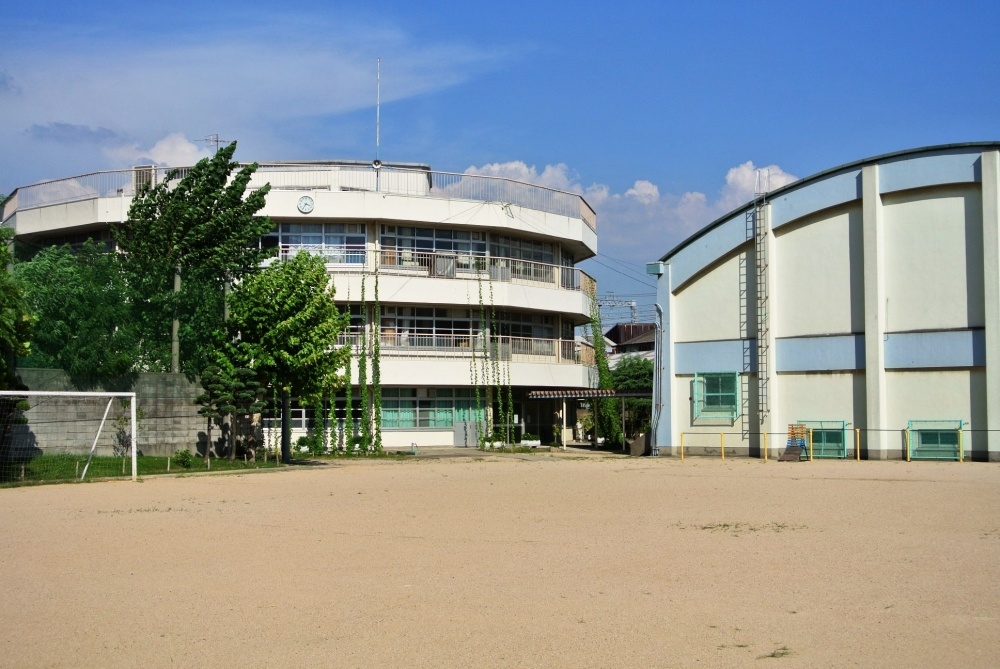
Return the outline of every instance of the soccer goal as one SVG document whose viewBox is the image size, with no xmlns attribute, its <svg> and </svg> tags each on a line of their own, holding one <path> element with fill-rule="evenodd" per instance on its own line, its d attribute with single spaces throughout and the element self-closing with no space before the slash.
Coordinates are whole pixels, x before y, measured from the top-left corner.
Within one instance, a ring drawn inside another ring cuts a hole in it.
<svg viewBox="0 0 1000 669">
<path fill-rule="evenodd" d="M 137 425 L 137 401 L 135 392 L 78 392 L 0 391 L 0 483 L 33 482 L 81 479 L 88 477 L 121 477 L 129 475 L 136 481 L 138 472 Z"/>
</svg>

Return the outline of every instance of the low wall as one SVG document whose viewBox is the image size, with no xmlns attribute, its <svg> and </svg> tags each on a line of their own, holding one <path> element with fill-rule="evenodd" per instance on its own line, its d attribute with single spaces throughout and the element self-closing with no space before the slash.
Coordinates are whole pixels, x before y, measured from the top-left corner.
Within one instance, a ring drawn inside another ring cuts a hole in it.
<svg viewBox="0 0 1000 669">
<path fill-rule="evenodd" d="M 200 385 L 190 382 L 181 374 L 162 374 L 140 374 L 133 388 L 128 389 L 137 393 L 139 418 L 138 449 L 145 455 L 168 455 L 178 450 L 189 449 L 194 453 L 206 440 L 207 420 L 196 413 L 199 407 L 193 403 L 193 398 L 202 392 Z M 38 449 L 45 452 L 77 452 L 91 448 L 108 400 L 65 398 L 47 398 L 37 403 L 33 397 L 32 407 L 27 413 L 27 424 L 16 427 L 14 437 L 15 447 L 21 449 Z M 18 374 L 31 391 L 77 391 L 63 370 L 20 368 Z M 127 414 L 128 408 L 115 399 L 99 439 L 96 454 L 111 455 L 116 442 L 116 419 Z M 213 440 L 220 436 L 217 427 L 212 434 Z"/>
</svg>

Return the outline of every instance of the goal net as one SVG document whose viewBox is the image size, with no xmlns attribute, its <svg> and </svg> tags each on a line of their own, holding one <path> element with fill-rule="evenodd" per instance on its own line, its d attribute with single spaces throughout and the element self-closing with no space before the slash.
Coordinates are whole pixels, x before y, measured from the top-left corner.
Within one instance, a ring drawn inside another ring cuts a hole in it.
<svg viewBox="0 0 1000 669">
<path fill-rule="evenodd" d="M 83 392 L 0 391 L 0 484 L 130 476 L 134 481 L 137 477 L 136 393 Z"/>
</svg>

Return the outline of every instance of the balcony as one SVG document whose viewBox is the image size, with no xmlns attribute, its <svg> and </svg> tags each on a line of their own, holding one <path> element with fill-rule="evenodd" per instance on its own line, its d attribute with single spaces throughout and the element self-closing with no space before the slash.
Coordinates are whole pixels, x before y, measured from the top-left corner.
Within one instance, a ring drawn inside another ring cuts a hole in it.
<svg viewBox="0 0 1000 669">
<path fill-rule="evenodd" d="M 417 359 L 483 359 L 516 362 L 583 365 L 592 366 L 596 364 L 591 346 L 571 340 L 500 336 L 491 337 L 487 342 L 482 334 L 477 334 L 387 333 L 383 332 L 380 337 L 380 356 L 384 359 L 400 358 Z M 359 355 L 363 337 L 359 332 L 343 333 L 337 340 L 338 345 L 349 345 L 355 357 Z"/>
<path fill-rule="evenodd" d="M 516 259 L 450 253 L 413 251 L 393 249 L 372 252 L 361 246 L 289 245 L 279 247 L 278 258 L 285 260 L 298 253 L 304 252 L 323 257 L 331 274 L 372 275 L 377 271 L 383 275 L 393 275 L 465 280 L 495 281 L 581 292 L 590 296 L 596 295 L 596 281 L 584 272 L 576 268 Z"/>
</svg>

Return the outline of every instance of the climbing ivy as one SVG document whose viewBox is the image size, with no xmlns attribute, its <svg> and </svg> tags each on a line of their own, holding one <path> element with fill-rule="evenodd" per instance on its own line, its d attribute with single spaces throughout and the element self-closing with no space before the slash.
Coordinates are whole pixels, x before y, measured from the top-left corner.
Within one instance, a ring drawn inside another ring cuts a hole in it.
<svg viewBox="0 0 1000 669">
<path fill-rule="evenodd" d="M 379 268 L 376 263 L 375 278 L 375 290 L 373 310 L 375 319 L 371 358 L 372 366 L 372 381 L 374 425 L 374 442 L 373 447 L 375 452 L 383 451 L 382 438 L 382 396 L 380 362 L 381 314 L 379 292 Z"/>
<path fill-rule="evenodd" d="M 599 307 L 596 300 L 596 295 L 591 295 L 591 329 L 594 346 L 595 360 L 598 372 L 598 389 L 610 389 L 614 387 L 613 378 L 609 367 Z M 620 419 L 615 406 L 615 400 L 608 397 L 594 400 L 593 407 L 596 418 L 595 424 L 609 446 L 624 443 Z"/>
</svg>

